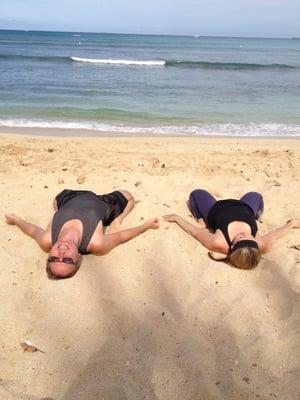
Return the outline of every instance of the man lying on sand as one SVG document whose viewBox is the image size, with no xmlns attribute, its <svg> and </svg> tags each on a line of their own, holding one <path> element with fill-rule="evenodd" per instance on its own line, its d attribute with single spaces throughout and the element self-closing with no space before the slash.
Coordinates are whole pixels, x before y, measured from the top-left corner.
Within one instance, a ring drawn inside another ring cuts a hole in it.
<svg viewBox="0 0 300 400">
<path fill-rule="evenodd" d="M 291 219 L 284 225 L 266 234 L 262 235 L 258 234 L 257 221 L 263 213 L 264 204 L 262 195 L 256 192 L 249 192 L 242 196 L 240 200 L 231 199 L 218 201 L 207 191 L 202 189 L 197 189 L 190 194 L 188 204 L 190 210 L 195 219 L 200 222 L 201 227 L 196 227 L 175 214 L 165 215 L 164 220 L 170 222 L 175 222 L 184 230 L 191 235 L 210 251 L 227 254 L 225 258 L 217 259 L 209 251 L 209 257 L 217 261 L 223 261 L 235 267 L 245 269 L 251 269 L 257 266 L 261 258 L 261 254 L 269 251 L 276 240 L 282 237 L 292 229 L 300 227 L 300 219 Z"/>
<path fill-rule="evenodd" d="M 87 254 L 102 255 L 106 254 L 115 247 L 132 239 L 150 229 L 157 229 L 160 221 L 156 218 L 151 219 L 139 226 L 121 231 L 120 226 L 123 220 L 134 207 L 134 199 L 130 192 L 123 190 L 114 192 L 104 195 L 97 195 L 90 191 L 65 189 L 54 198 L 54 208 L 56 212 L 45 230 L 26 221 L 13 214 L 6 214 L 5 217 L 8 224 L 17 226 L 27 235 L 34 239 L 43 251 L 48 252 L 47 269 L 48 277 L 52 279 L 62 279 L 72 277 L 79 269 L 83 255 Z M 113 233 L 104 234 L 105 229 L 108 225 Z"/>
</svg>

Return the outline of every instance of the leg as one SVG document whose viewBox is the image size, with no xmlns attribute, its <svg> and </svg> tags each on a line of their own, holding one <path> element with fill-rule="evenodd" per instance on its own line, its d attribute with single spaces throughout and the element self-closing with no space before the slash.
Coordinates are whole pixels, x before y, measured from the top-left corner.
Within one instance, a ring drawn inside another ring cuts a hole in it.
<svg viewBox="0 0 300 400">
<path fill-rule="evenodd" d="M 55 212 L 58 210 L 57 201 L 55 197 L 53 200 L 53 208 Z"/>
<path fill-rule="evenodd" d="M 55 211 L 57 211 L 63 205 L 70 200 L 77 196 L 78 194 L 82 193 L 86 193 L 89 191 L 73 190 L 65 189 L 59 193 L 55 198 L 53 204 Z"/>
<path fill-rule="evenodd" d="M 124 219 L 132 210 L 134 208 L 135 202 L 133 195 L 128 191 L 126 190 L 120 190 L 117 192 L 119 192 L 126 198 L 127 202 L 127 204 L 121 213 L 116 217 L 115 217 L 109 225 L 109 232 L 111 233 L 119 231 L 121 229 L 121 225 Z"/>
<path fill-rule="evenodd" d="M 263 212 L 264 208 L 264 203 L 262 195 L 257 192 L 249 192 L 242 196 L 240 200 L 247 204 L 253 211 L 256 219 L 259 220 Z"/>
<path fill-rule="evenodd" d="M 121 224 L 125 217 L 133 210 L 135 203 L 134 197 L 133 196 L 129 191 L 125 190 L 120 190 L 120 191 L 128 201 L 128 202 L 125 208 L 121 214 L 116 218 L 119 219 L 120 223 Z"/>
<path fill-rule="evenodd" d="M 207 217 L 209 212 L 216 202 L 216 200 L 210 193 L 205 190 L 199 189 L 197 189 L 192 192 L 189 197 L 189 207 L 192 214 L 196 219 L 201 219 L 202 217 L 206 223 L 207 221 Z"/>
</svg>

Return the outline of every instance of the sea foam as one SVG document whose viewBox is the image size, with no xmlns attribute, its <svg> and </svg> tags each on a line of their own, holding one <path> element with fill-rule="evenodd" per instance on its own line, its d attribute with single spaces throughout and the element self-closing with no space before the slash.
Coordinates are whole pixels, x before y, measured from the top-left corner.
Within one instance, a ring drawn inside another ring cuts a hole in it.
<svg viewBox="0 0 300 400">
<path fill-rule="evenodd" d="M 296 124 L 276 124 L 272 123 L 266 124 L 256 124 L 252 123 L 248 124 L 206 124 L 195 126 L 182 126 L 174 125 L 152 126 L 129 126 L 89 121 L 90 122 L 74 121 L 46 120 L 11 119 L 0 119 L 0 127 L 15 128 L 28 128 L 51 129 L 73 130 L 92 131 L 96 132 L 92 136 L 99 132 L 99 137 L 103 134 L 114 135 L 144 135 L 171 136 L 175 135 L 186 136 L 218 136 L 241 137 L 300 137 L 300 125 Z"/>
<path fill-rule="evenodd" d="M 88 58 L 74 57 L 72 55 L 71 60 L 72 60 L 76 62 L 88 63 L 101 64 L 106 64 L 127 65 L 148 66 L 164 66 L 166 62 L 162 60 L 162 61 L 133 60 L 125 59 L 92 59 Z"/>
</svg>

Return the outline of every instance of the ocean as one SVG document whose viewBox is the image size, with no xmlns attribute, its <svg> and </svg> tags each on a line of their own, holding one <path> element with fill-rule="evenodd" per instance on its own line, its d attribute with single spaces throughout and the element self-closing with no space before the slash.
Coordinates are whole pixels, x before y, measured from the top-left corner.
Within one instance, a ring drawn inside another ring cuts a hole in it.
<svg viewBox="0 0 300 400">
<path fill-rule="evenodd" d="M 218 37 L 139 35 L 67 32 L 0 31 L 0 126 L 12 128 L 53 128 L 88 135 L 202 135 L 251 136 L 300 136 L 300 39 L 230 38 Z"/>
</svg>

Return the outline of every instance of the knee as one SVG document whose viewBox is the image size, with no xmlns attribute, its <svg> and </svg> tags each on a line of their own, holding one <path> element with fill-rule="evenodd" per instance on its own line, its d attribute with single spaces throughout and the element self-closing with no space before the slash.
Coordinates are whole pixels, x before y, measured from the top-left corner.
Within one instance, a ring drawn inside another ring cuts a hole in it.
<svg viewBox="0 0 300 400">
<path fill-rule="evenodd" d="M 262 200 L 263 200 L 263 196 L 258 192 L 254 191 L 251 191 L 246 193 L 242 196 L 245 197 L 249 197 L 247 196 L 251 197 L 250 196 L 253 198 L 256 198 Z"/>
<path fill-rule="evenodd" d="M 206 190 L 200 189 L 196 189 L 192 191 L 189 196 L 190 199 L 195 196 L 204 195 L 202 194 L 207 194 L 208 192 Z"/>
<path fill-rule="evenodd" d="M 120 190 L 120 194 L 121 192 L 124 196 L 128 201 L 128 202 L 132 202 L 134 204 L 135 199 L 134 198 L 133 196 L 129 191 L 125 190 Z"/>
<path fill-rule="evenodd" d="M 193 197 L 196 193 L 200 191 L 200 189 L 196 189 L 194 190 L 189 194 L 189 198 Z"/>
</svg>

